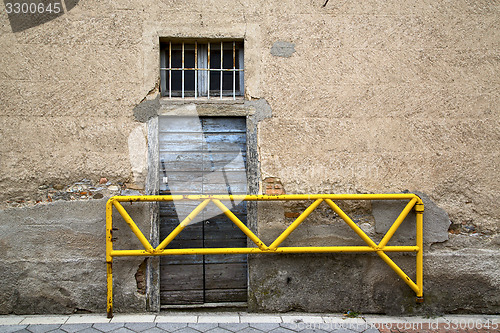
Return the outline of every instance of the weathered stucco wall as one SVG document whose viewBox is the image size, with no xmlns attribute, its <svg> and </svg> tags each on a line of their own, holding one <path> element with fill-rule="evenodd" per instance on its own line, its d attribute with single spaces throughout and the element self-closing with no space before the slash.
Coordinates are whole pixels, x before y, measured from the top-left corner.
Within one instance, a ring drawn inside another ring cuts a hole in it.
<svg viewBox="0 0 500 333">
<path fill-rule="evenodd" d="M 379 259 L 368 256 L 298 256 L 250 258 L 249 308 L 256 311 L 343 311 L 349 308 L 366 312 L 499 312 L 500 306 L 497 264 L 500 249 L 499 192 L 500 139 L 499 108 L 499 4 L 494 1 L 318 1 L 166 1 L 147 2 L 82 0 L 68 13 L 37 27 L 12 34 L 6 12 L 0 11 L 0 199 L 2 228 L 0 265 L 8 282 L 1 288 L 0 313 L 69 312 L 77 310 L 104 311 L 104 199 L 122 191 L 145 191 L 149 163 L 147 119 L 156 114 L 137 106 L 143 101 L 156 99 L 159 76 L 159 37 L 242 38 L 245 42 L 245 94 L 247 100 L 266 100 L 273 117 L 258 120 L 256 136 L 263 193 L 266 189 L 264 178 L 277 178 L 287 193 L 362 193 L 420 191 L 437 213 L 427 217 L 425 273 L 427 303 L 416 309 L 411 292 Z M 115 292 L 117 310 L 145 309 L 146 297 L 137 290 L 135 275 L 142 259 L 121 260 Z M 290 241 L 306 240 L 312 244 L 357 241 L 341 227 L 330 227 L 327 212 L 320 213 Z M 270 207 L 260 205 L 256 230 L 264 237 L 277 234 L 301 206 L 283 205 Z M 347 207 L 376 238 L 384 227 L 378 214 L 384 208 L 368 206 Z M 149 232 L 149 210 L 138 212 L 143 228 Z M 24 248 L 20 257 L 10 249 Z M 74 187 L 85 179 L 86 188 Z M 45 293 L 55 296 L 41 302 Z"/>
</svg>

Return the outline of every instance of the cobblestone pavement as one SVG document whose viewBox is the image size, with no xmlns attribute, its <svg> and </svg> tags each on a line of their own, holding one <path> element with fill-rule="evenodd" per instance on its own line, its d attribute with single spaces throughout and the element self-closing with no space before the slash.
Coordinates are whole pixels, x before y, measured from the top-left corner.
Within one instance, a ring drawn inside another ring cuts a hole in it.
<svg viewBox="0 0 500 333">
<path fill-rule="evenodd" d="M 227 312 L 198 313 L 190 312 L 166 312 L 157 315 L 153 314 L 118 314 L 112 319 L 107 319 L 105 314 L 76 315 L 0 316 L 0 333 L 22 332 L 31 333 L 59 332 L 66 333 L 140 333 L 162 333 L 166 332 L 185 333 L 261 333 L 265 332 L 280 333 L 293 333 L 297 332 L 312 333 L 332 332 L 345 333 L 388 333 L 403 332 L 407 333 L 446 332 L 489 333 L 500 332 L 500 315 L 457 315 L 432 318 L 414 317 L 398 317 L 367 315 L 363 315 L 356 318 L 347 318 L 341 314 L 258 314 Z"/>
</svg>

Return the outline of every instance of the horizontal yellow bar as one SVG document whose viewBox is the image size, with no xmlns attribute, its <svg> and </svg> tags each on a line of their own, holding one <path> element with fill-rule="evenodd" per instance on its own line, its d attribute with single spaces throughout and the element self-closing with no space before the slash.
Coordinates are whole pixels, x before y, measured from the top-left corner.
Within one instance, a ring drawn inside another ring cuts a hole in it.
<svg viewBox="0 0 500 333">
<path fill-rule="evenodd" d="M 323 247 L 279 247 L 274 250 L 262 250 L 259 248 L 199 248 L 177 249 L 167 249 L 158 251 L 150 252 L 143 250 L 114 250 L 110 253 L 112 257 L 125 256 L 150 256 L 173 255 L 197 255 L 220 254 L 232 254 L 275 253 L 344 253 L 377 252 L 378 250 L 368 246 L 325 246 Z M 417 252 L 419 248 L 416 246 L 389 246 L 384 248 L 384 251 L 391 252 Z"/>
<path fill-rule="evenodd" d="M 109 199 L 110 200 L 122 202 L 139 201 L 149 202 L 154 201 L 192 200 L 203 200 L 208 199 L 244 201 L 270 201 L 291 200 L 315 200 L 320 199 L 343 200 L 402 200 L 406 199 L 410 200 L 416 198 L 418 203 L 421 203 L 421 199 L 417 195 L 410 193 L 397 193 L 393 194 L 309 194 L 305 195 L 297 194 L 279 195 L 275 196 L 263 195 L 155 195 L 133 196 L 115 196 Z"/>
</svg>

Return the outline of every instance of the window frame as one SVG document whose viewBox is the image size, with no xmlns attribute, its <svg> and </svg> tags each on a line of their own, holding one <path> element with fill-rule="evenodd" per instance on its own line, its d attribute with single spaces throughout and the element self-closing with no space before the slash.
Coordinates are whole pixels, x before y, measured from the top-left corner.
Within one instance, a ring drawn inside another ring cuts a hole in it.
<svg viewBox="0 0 500 333">
<path fill-rule="evenodd" d="M 242 40 L 173 40 L 160 41 L 160 95 L 169 99 L 179 98 L 184 99 L 190 97 L 196 99 L 226 99 L 230 96 L 233 101 L 238 97 L 244 97 L 244 44 Z M 174 71 L 181 72 L 181 90 L 173 90 L 172 76 Z M 179 52 L 179 47 L 181 52 L 181 67 L 172 67 L 172 50 Z M 185 74 L 194 72 L 194 89 L 186 89 Z M 186 51 L 192 52 L 194 48 L 194 68 L 185 66 Z M 219 73 L 220 80 L 217 90 L 211 89 L 211 79 L 212 73 Z M 224 64 L 224 55 L 229 50 L 232 54 L 232 67 Z M 211 60 L 210 55 L 216 53 L 220 54 L 220 64 L 218 69 Z M 230 90 L 224 89 L 224 83 L 228 84 L 225 73 L 232 73 L 232 81 Z"/>
</svg>

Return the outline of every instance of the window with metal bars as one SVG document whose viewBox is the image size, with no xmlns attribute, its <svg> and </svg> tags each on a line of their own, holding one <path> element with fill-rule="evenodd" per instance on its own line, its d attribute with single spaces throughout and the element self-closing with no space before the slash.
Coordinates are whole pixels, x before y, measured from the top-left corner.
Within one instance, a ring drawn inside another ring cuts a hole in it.
<svg viewBox="0 0 500 333">
<path fill-rule="evenodd" d="M 230 98 L 234 99 L 238 96 L 244 96 L 243 42 L 235 41 L 208 41 L 204 42 L 194 41 L 183 42 L 168 41 L 160 43 L 160 88 L 162 96 L 170 98 L 176 97 L 187 98 Z"/>
</svg>

